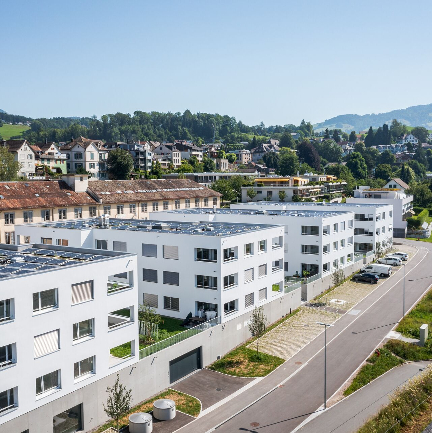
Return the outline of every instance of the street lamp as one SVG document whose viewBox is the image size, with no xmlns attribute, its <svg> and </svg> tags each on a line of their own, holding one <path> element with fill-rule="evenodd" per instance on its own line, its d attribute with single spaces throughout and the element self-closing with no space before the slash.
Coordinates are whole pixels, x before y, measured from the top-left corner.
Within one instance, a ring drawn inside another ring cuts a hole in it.
<svg viewBox="0 0 432 433">
<path fill-rule="evenodd" d="M 403 314 L 402 319 L 405 315 L 405 281 L 406 273 L 405 262 L 403 265 L 404 271 L 403 288 Z"/>
<path fill-rule="evenodd" d="M 326 402 L 327 398 L 326 387 L 327 380 L 326 375 L 326 363 L 327 365 L 326 358 L 326 333 L 327 327 L 329 327 L 334 326 L 334 325 L 321 322 L 315 322 L 319 325 L 321 325 L 325 327 L 325 336 L 324 355 L 324 411 L 326 408 Z"/>
</svg>

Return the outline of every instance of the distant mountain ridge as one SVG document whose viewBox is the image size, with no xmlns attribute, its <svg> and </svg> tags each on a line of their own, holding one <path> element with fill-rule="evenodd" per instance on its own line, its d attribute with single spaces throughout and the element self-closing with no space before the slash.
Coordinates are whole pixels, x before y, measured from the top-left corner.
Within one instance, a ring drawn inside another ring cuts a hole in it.
<svg viewBox="0 0 432 433">
<path fill-rule="evenodd" d="M 6 111 L 5 111 L 1 109 L 0 108 L 0 113 L 6 113 Z"/>
<path fill-rule="evenodd" d="M 432 104 L 427 105 L 420 105 L 409 107 L 405 109 L 394 110 L 386 113 L 360 115 L 350 114 L 340 115 L 314 125 L 314 130 L 318 132 L 328 129 L 341 129 L 342 131 L 349 132 L 353 130 L 357 132 L 366 130 L 371 126 L 374 128 L 381 126 L 385 123 L 390 124 L 393 118 L 408 126 L 422 126 L 428 129 L 432 129 Z"/>
</svg>

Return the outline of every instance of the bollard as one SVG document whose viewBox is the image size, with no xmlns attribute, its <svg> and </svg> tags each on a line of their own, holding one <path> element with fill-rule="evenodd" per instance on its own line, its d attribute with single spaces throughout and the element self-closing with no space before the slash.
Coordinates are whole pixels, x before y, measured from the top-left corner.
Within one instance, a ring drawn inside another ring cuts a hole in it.
<svg viewBox="0 0 432 433">
<path fill-rule="evenodd" d="M 428 337 L 428 326 L 427 324 L 423 324 L 420 328 L 420 340 L 419 345 L 424 347 Z"/>
</svg>

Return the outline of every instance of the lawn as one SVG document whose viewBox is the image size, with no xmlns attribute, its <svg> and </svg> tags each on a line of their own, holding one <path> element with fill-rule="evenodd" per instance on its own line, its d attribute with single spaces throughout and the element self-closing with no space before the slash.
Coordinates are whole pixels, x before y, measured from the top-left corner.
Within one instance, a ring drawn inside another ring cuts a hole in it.
<svg viewBox="0 0 432 433">
<path fill-rule="evenodd" d="M 190 415 L 194 417 L 198 416 L 201 410 L 201 403 L 196 398 L 172 389 L 168 389 L 160 394 L 133 407 L 120 421 L 120 429 L 124 426 L 128 425 L 128 418 L 132 413 L 143 412 L 150 413 L 153 409 L 153 402 L 159 399 L 172 399 L 176 404 L 176 409 L 182 412 Z M 97 429 L 96 433 L 104 432 L 106 430 L 110 427 L 115 427 L 115 423 L 111 421 Z"/>
<path fill-rule="evenodd" d="M 158 332 L 158 336 L 152 342 L 148 343 L 145 342 L 145 339 L 140 337 L 140 349 L 149 345 L 166 339 L 172 336 L 180 333 L 186 330 L 186 328 L 182 327 L 183 320 L 181 320 L 169 317 L 162 317 L 162 323 L 159 324 Z"/>
<path fill-rule="evenodd" d="M 27 127 L 29 126 L 21 125 L 14 125 L 4 124 L 0 129 L 0 135 L 3 139 L 7 140 L 14 136 L 19 136 L 25 131 L 31 128 Z"/>
</svg>

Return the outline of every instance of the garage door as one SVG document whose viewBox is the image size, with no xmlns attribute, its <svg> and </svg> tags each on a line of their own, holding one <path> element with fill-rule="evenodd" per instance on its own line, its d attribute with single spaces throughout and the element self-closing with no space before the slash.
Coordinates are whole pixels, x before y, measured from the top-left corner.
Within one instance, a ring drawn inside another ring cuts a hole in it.
<svg viewBox="0 0 432 433">
<path fill-rule="evenodd" d="M 170 362 L 170 384 L 189 374 L 196 370 L 201 368 L 201 347 L 193 350 L 171 361 Z"/>
</svg>

